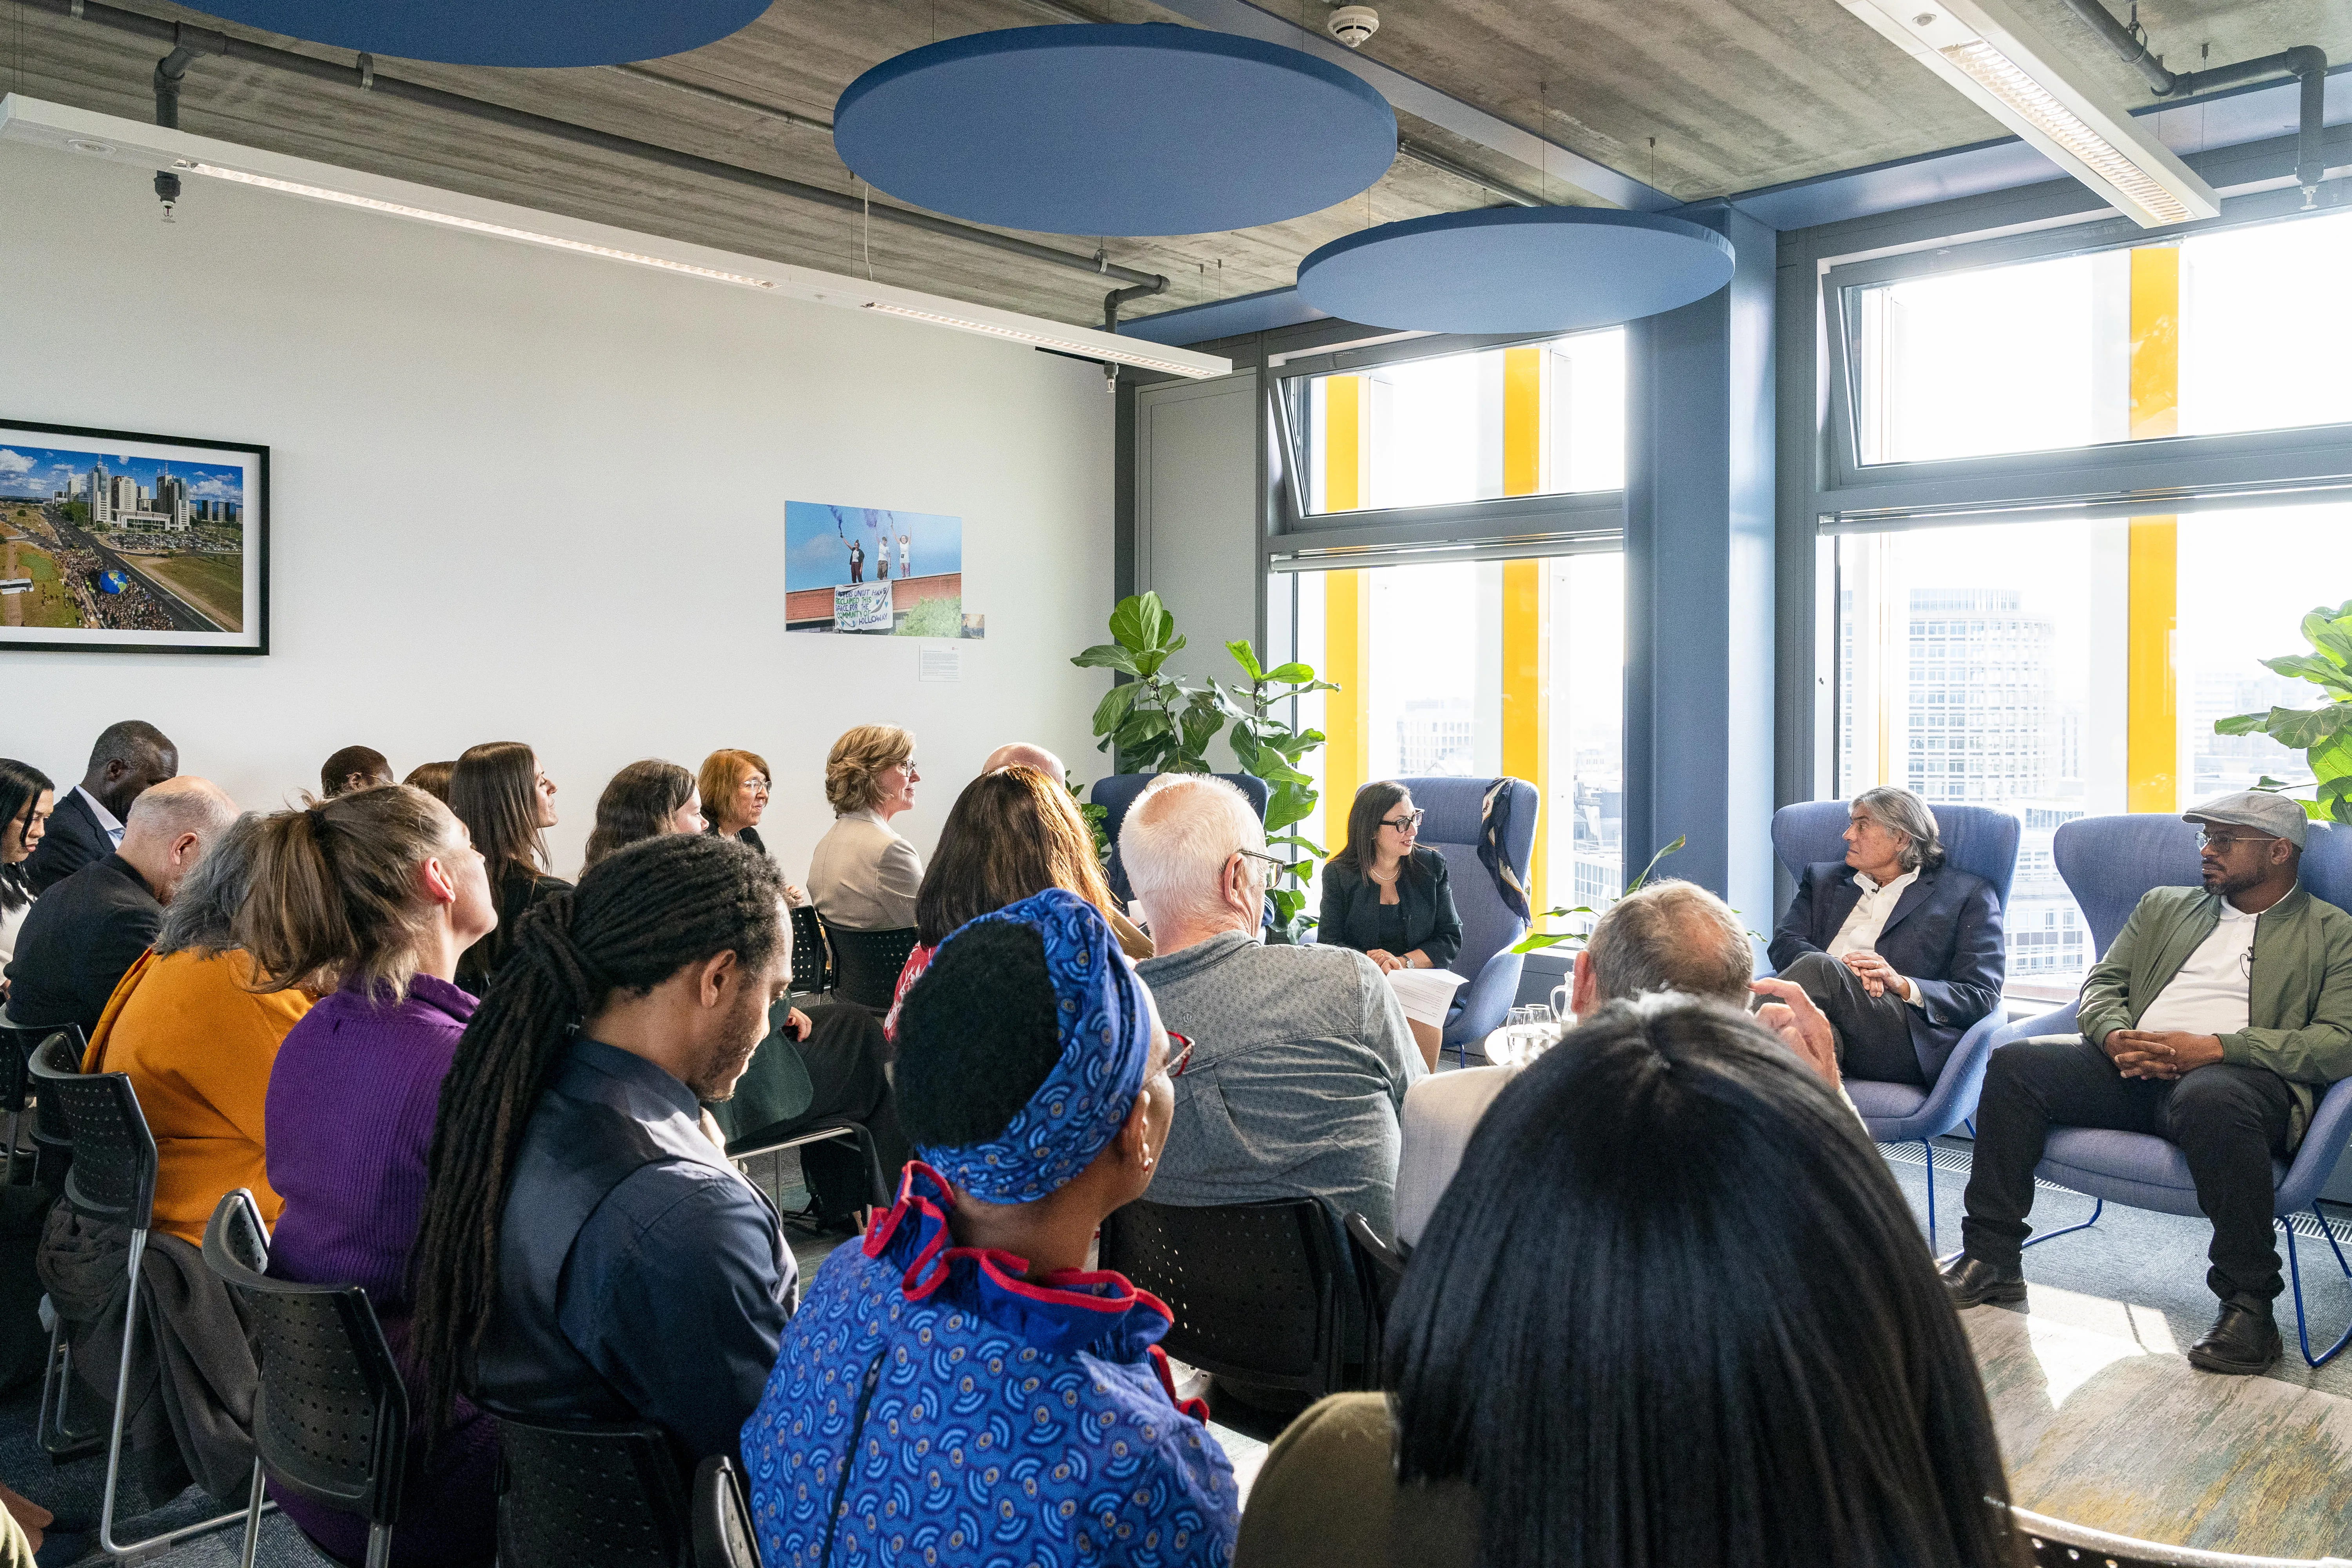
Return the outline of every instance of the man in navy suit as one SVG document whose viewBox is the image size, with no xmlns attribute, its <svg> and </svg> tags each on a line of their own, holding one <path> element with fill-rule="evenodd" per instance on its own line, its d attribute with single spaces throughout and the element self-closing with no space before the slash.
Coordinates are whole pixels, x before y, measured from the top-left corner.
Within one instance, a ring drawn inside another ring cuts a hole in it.
<svg viewBox="0 0 2352 1568">
<path fill-rule="evenodd" d="M 155 726 L 142 721 L 125 721 L 108 726 L 94 744 L 85 776 L 78 787 L 59 797 L 43 839 L 23 867 L 37 896 L 83 867 L 112 856 L 121 846 L 132 803 L 148 788 L 178 774 L 176 745 Z"/>
<path fill-rule="evenodd" d="M 2000 907 L 1990 882 L 1945 864 L 1937 823 L 1925 803 L 1909 790 L 1885 785 L 1864 792 L 1853 801 L 1845 860 L 1809 866 L 1768 950 L 1782 978 L 1801 986 L 1832 1022 L 1843 1070 L 1852 1078 L 1931 1086 L 1964 1032 L 1999 1006 L 2005 970 Z"/>
</svg>

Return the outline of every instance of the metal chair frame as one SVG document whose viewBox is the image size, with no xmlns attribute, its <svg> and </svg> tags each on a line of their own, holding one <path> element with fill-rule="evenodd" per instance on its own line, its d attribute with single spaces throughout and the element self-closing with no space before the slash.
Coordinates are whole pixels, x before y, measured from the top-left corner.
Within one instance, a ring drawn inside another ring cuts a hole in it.
<svg viewBox="0 0 2352 1568">
<path fill-rule="evenodd" d="M 748 1179 L 744 1163 L 752 1158 L 777 1153 L 809 1143 L 831 1140 L 845 1140 L 853 1143 L 864 1156 L 869 1174 L 869 1202 L 885 1206 L 889 1201 L 887 1174 L 883 1171 L 877 1144 L 866 1125 L 845 1120 L 803 1130 L 788 1137 L 740 1151 L 730 1149 L 728 1157 Z"/>
<path fill-rule="evenodd" d="M 30 1059 L 36 1050 L 52 1036 L 62 1032 L 73 1041 L 78 1065 L 87 1043 L 79 1026 L 69 1023 L 45 1028 L 19 1024 L 0 1008 L 0 1099 L 5 1099 L 7 1109 L 5 1176 L 5 1183 L 15 1185 L 26 1102 L 31 1096 Z M 37 1114 L 33 1122 L 34 1149 L 28 1180 L 39 1180 L 43 1142 Z"/>
<path fill-rule="evenodd" d="M 30 1070 L 41 1096 L 56 1095 L 73 1136 L 77 1156 L 65 1179 L 64 1200 L 84 1217 L 130 1226 L 127 1265 L 128 1285 L 121 1354 L 116 1385 L 99 1539 L 101 1549 L 116 1559 L 155 1554 L 187 1539 L 238 1522 L 247 1517 L 245 1510 L 218 1515 L 137 1542 L 121 1542 L 114 1538 L 130 1378 L 140 1317 L 142 1266 L 150 1231 L 157 1160 L 155 1145 L 127 1074 L 84 1075 L 73 1037 L 59 1032 L 51 1034 L 31 1058 Z M 131 1148 L 129 1171 L 109 1169 L 108 1149 L 87 1135 L 81 1118 L 101 1108 L 98 1102 L 76 1111 L 77 1100 L 110 1100 L 104 1108 Z M 110 1203 L 91 1189 L 93 1173 L 102 1177 L 127 1177 L 128 1199 Z M 60 1318 L 52 1330 L 48 1376 L 70 1370 L 70 1354 L 59 1355 L 64 1323 Z M 50 1384 L 45 1375 L 42 1436 L 47 1447 Z M 68 1388 L 58 1384 L 57 1417 L 62 1433 Z"/>
<path fill-rule="evenodd" d="M 691 1486 L 693 1568 L 760 1568 L 755 1525 L 738 1470 L 727 1455 L 711 1455 L 699 1461 Z"/>
</svg>

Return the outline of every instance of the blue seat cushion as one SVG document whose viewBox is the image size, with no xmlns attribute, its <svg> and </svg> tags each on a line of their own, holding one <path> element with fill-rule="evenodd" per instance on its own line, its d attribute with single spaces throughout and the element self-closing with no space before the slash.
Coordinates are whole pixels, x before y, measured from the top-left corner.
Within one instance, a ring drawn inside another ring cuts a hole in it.
<svg viewBox="0 0 2352 1568">
<path fill-rule="evenodd" d="M 1926 1104 L 1928 1095 L 1925 1089 L 1912 1085 L 1849 1078 L 1844 1080 L 1844 1087 L 1858 1110 L 1867 1119 L 1874 1121 L 1894 1121 L 1913 1116 Z"/>
<path fill-rule="evenodd" d="M 2180 1148 L 2158 1136 L 2113 1130 L 2057 1127 L 2051 1130 L 2036 1176 L 2074 1191 L 2139 1207 L 2188 1216 L 2201 1216 L 2192 1179 Z M 2273 1159 L 2273 1187 L 2284 1182 L 2287 1167 Z"/>
</svg>

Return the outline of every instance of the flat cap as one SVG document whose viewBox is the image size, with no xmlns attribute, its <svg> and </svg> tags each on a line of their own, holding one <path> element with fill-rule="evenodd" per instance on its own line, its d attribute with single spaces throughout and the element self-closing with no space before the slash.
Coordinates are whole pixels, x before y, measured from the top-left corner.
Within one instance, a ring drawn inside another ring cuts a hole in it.
<svg viewBox="0 0 2352 1568">
<path fill-rule="evenodd" d="M 2184 821 L 2242 826 L 2286 839 L 2299 848 L 2305 846 L 2308 818 L 2301 803 L 2282 795 L 2262 791 L 2243 791 L 2220 796 L 2184 814 Z"/>
</svg>

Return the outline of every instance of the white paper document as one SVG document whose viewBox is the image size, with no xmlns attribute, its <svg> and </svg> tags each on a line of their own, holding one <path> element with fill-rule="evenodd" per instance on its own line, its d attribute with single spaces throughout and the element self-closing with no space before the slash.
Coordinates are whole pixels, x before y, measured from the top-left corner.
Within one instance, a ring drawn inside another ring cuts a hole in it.
<svg viewBox="0 0 2352 1568">
<path fill-rule="evenodd" d="M 1398 996 L 1408 1019 L 1433 1027 L 1443 1027 L 1455 992 L 1467 982 L 1466 978 L 1444 969 L 1395 969 L 1387 972 L 1386 978 Z"/>
</svg>

